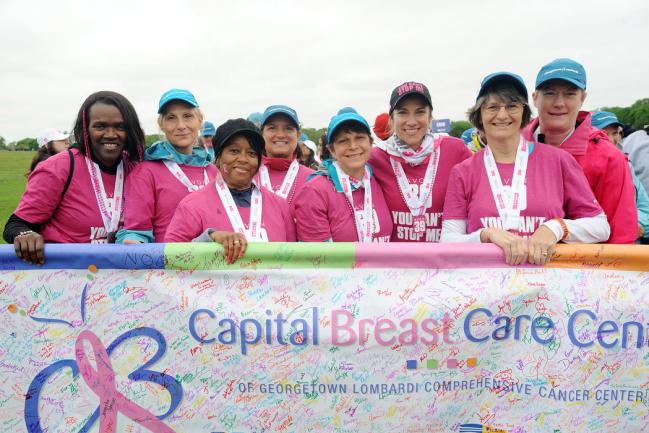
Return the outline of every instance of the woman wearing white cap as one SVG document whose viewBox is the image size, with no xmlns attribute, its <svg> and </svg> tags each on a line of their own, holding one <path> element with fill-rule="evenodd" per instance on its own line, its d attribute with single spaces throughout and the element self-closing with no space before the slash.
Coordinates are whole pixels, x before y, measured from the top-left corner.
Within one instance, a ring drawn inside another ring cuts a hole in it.
<svg viewBox="0 0 649 433">
<path fill-rule="evenodd" d="M 155 143 L 145 151 L 143 163 L 139 165 L 125 185 L 126 199 L 124 217 L 124 229 L 119 232 L 117 238 L 118 243 L 138 243 L 163 242 L 165 232 L 180 201 L 187 195 L 204 187 L 216 174 L 216 169 L 210 162 L 211 158 L 199 138 L 203 115 L 194 97 L 188 90 L 173 89 L 164 93 L 159 101 L 158 123 L 166 139 Z"/>
<path fill-rule="evenodd" d="M 372 146 L 371 130 L 366 120 L 356 112 L 344 112 L 332 117 L 327 131 L 329 146 L 335 161 L 326 160 L 321 171 L 315 172 L 303 187 L 295 202 L 298 240 L 316 242 L 332 241 L 337 242 L 388 242 L 392 233 L 392 220 L 381 189 L 367 164 Z"/>
<path fill-rule="evenodd" d="M 268 189 L 287 201 L 293 211 L 294 198 L 313 170 L 300 164 L 301 149 L 298 145 L 300 134 L 300 126 L 297 114 L 292 108 L 284 105 L 272 105 L 267 108 L 262 115 L 261 126 L 262 132 L 265 142 L 265 154 L 262 159 L 262 164 L 258 173 L 260 185 Z"/>
<path fill-rule="evenodd" d="M 38 164 L 52 156 L 69 148 L 69 136 L 57 129 L 50 128 L 45 130 L 40 133 L 37 139 L 37 142 L 39 146 L 37 153 L 32 160 L 27 176 L 32 173 Z"/>
<path fill-rule="evenodd" d="M 303 140 L 305 141 L 300 141 L 299 145 L 301 149 L 300 163 L 305 166 L 314 170 L 318 169 L 320 163 L 320 159 L 316 152 L 317 152 L 317 148 L 315 143 L 308 139 Z"/>
<path fill-rule="evenodd" d="M 137 114 L 131 103 L 122 95 L 109 91 L 101 91 L 92 94 L 84 101 L 78 113 L 74 128 L 75 143 L 70 153 L 63 152 L 51 157 L 39 165 L 29 178 L 26 189 L 15 212 L 6 224 L 3 237 L 9 243 L 13 243 L 18 257 L 28 262 L 38 264 L 44 263 L 44 243 L 111 243 L 122 222 L 123 182 L 133 174 L 133 167 L 142 157 L 144 137 Z"/>
<path fill-rule="evenodd" d="M 393 229 L 391 241 L 424 242 L 438 242 L 441 233 L 442 211 L 450 170 L 456 164 L 471 156 L 471 152 L 466 147 L 461 140 L 442 134 L 435 134 L 431 132 L 432 114 L 432 104 L 430 94 L 425 85 L 415 82 L 406 82 L 394 89 L 391 95 L 389 112 L 392 135 L 386 141 L 379 141 L 373 149 L 369 162 L 372 167 L 374 175 L 382 188 L 393 219 Z"/>
<path fill-rule="evenodd" d="M 213 143 L 218 171 L 215 179 L 205 188 L 184 198 L 178 206 L 165 236 L 165 242 L 213 241 L 223 245 L 225 258 L 228 263 L 233 263 L 244 255 L 248 242 L 295 242 L 295 226 L 286 201 L 265 188 L 257 186 L 253 180 L 259 168 L 265 141 L 253 123 L 243 119 L 232 119 L 219 126 L 213 139 Z"/>
<path fill-rule="evenodd" d="M 611 233 L 607 243 L 633 243 L 637 236 L 638 218 L 635 210 L 634 189 L 631 174 L 625 155 L 611 143 L 605 133 L 594 128 L 591 124 L 591 113 L 584 111 L 580 111 L 586 97 L 586 72 L 583 66 L 572 59 L 559 58 L 543 66 L 537 75 L 533 100 L 538 112 L 538 118 L 531 121 L 524 131 L 526 139 L 548 144 L 559 148 L 571 154 L 580 165 L 596 198 L 604 211 L 609 222 Z"/>
<path fill-rule="evenodd" d="M 474 105 L 469 111 L 469 118 L 488 145 L 472 157 L 453 168 L 444 205 L 442 242 L 481 242 L 494 243 L 503 249 L 508 264 L 517 265 L 526 262 L 539 265 L 545 264 L 553 255 L 556 243 L 561 241 L 586 243 L 603 242 L 608 238 L 609 228 L 605 215 L 595 199 L 579 166 L 569 154 L 551 146 L 526 140 L 521 133 L 530 120 L 531 111 L 527 102 L 527 92 L 523 80 L 516 74 L 501 72 L 486 76 L 483 81 Z"/>
</svg>

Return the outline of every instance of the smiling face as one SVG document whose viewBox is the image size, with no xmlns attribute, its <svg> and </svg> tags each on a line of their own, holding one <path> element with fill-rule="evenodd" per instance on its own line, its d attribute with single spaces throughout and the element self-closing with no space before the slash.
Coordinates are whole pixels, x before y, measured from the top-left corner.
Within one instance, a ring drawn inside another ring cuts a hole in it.
<svg viewBox="0 0 649 433">
<path fill-rule="evenodd" d="M 332 155 L 338 162 L 344 172 L 360 180 L 364 172 L 365 165 L 369 159 L 372 145 L 372 141 L 368 132 L 359 127 L 345 128 L 343 124 L 341 132 L 336 132 L 330 145 Z"/>
<path fill-rule="evenodd" d="M 298 128 L 288 116 L 281 114 L 277 114 L 270 117 L 264 125 L 262 130 L 262 134 L 265 141 L 265 149 L 268 156 L 275 158 L 293 158 L 297 146 L 300 133 Z"/>
<path fill-rule="evenodd" d="M 197 143 L 198 137 L 203 120 L 197 109 L 184 102 L 178 101 L 172 101 L 165 105 L 164 110 L 159 119 L 159 124 L 167 139 L 179 153 L 188 154 L 192 154 L 192 149 Z"/>
<path fill-rule="evenodd" d="M 534 103 L 538 111 L 541 132 L 553 134 L 568 134 L 575 126 L 577 117 L 584 101 L 586 96 L 586 92 L 563 80 L 552 80 L 545 84 L 533 94 Z"/>
<path fill-rule="evenodd" d="M 432 110 L 422 98 L 416 97 L 408 97 L 396 107 L 392 113 L 391 122 L 392 129 L 399 139 L 408 145 L 411 149 L 415 150 L 419 148 L 427 131 L 429 130 L 432 119 Z"/>
<path fill-rule="evenodd" d="M 480 113 L 483 129 L 487 143 L 493 143 L 499 141 L 504 141 L 519 136 L 522 125 L 523 111 L 524 105 L 519 102 L 506 102 L 498 98 L 494 95 L 490 95 L 480 108 Z"/>
<path fill-rule="evenodd" d="M 239 135 L 231 139 L 223 149 L 221 154 L 216 158 L 216 164 L 228 187 L 240 190 L 250 188 L 252 180 L 258 169 L 259 164 L 258 155 L 245 136 Z"/>
<path fill-rule="evenodd" d="M 91 106 L 88 112 L 88 134 L 90 142 L 90 149 L 96 160 L 105 166 L 112 166 L 120 159 L 126 143 L 127 135 L 122 114 L 117 107 L 103 103 L 97 102 Z"/>
</svg>

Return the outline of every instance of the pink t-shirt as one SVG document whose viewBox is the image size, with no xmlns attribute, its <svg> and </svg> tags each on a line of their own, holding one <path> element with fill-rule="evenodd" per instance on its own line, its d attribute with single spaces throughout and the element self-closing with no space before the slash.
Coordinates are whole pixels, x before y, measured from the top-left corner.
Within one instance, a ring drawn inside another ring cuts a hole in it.
<svg viewBox="0 0 649 433">
<path fill-rule="evenodd" d="M 299 194 L 302 187 L 305 183 L 308 176 L 314 172 L 313 170 L 300 164 L 297 175 L 286 199 L 290 207 L 291 212 L 294 216 L 294 203 L 295 197 Z M 276 170 L 267 165 L 270 182 L 272 186 L 272 191 L 275 192 L 279 190 L 287 174 L 287 170 Z M 260 186 L 261 183 L 257 182 Z"/>
<path fill-rule="evenodd" d="M 215 186 L 215 180 L 212 180 L 206 187 L 187 196 L 180 202 L 165 235 L 165 242 L 190 242 L 209 228 L 219 231 L 233 231 L 232 225 L 221 201 Z M 262 227 L 266 230 L 269 242 L 292 242 L 296 241 L 295 227 L 287 202 L 280 197 L 261 187 L 262 197 Z M 238 207 L 243 223 L 248 227 L 250 216 L 250 208 Z"/>
<path fill-rule="evenodd" d="M 438 242 L 441 235 L 442 213 L 449 175 L 452 168 L 458 163 L 470 157 L 471 153 L 460 139 L 452 137 L 442 137 L 438 141 L 441 152 L 432 192 L 426 204 L 426 233 L 419 233 L 415 231 L 412 215 L 400 191 L 397 180 L 389 160 L 390 156 L 380 148 L 373 147 L 369 163 L 372 167 L 374 176 L 381 187 L 393 221 L 393 229 L 391 241 L 426 242 Z M 419 189 L 423 182 L 428 162 L 416 166 L 411 166 L 405 163 L 401 163 L 409 183 L 414 189 L 415 194 L 419 195 Z"/>
<path fill-rule="evenodd" d="M 602 211 L 591 190 L 580 166 L 568 153 L 548 145 L 537 143 L 531 147 L 525 180 L 526 190 L 526 202 L 520 214 L 518 236 L 530 237 L 543 222 L 555 218 L 575 219 L 600 215 Z M 449 183 L 444 210 L 444 219 L 467 220 L 467 234 L 482 228 L 491 227 L 503 228 L 493 196 L 484 163 L 484 150 L 480 150 L 470 159 L 459 164 L 453 169 Z M 514 163 L 506 164 L 497 163 L 498 169 L 503 185 L 511 185 Z"/>
<path fill-rule="evenodd" d="M 167 228 L 176 209 L 181 200 L 190 193 L 187 187 L 180 182 L 168 169 L 162 161 L 144 161 L 136 167 L 125 183 L 124 228 L 128 230 L 153 231 L 155 242 L 163 242 Z M 216 176 L 217 168 L 211 164 L 205 167 L 201 167 L 179 164 L 180 168 L 193 185 L 203 186 L 205 182 L 205 172 L 210 181 Z"/>
<path fill-rule="evenodd" d="M 321 242 L 331 240 L 335 242 L 358 242 L 358 236 L 352 210 L 344 193 L 336 191 L 332 181 L 325 176 L 315 176 L 303 186 L 295 202 L 298 241 Z M 371 185 L 373 209 L 374 227 L 373 242 L 388 242 L 392 233 L 392 220 L 381 189 L 373 176 L 370 181 Z M 364 189 L 356 189 L 352 194 L 354 206 L 357 211 L 362 211 L 364 206 Z"/>
<path fill-rule="evenodd" d="M 15 212 L 16 216 L 33 224 L 45 224 L 41 233 L 45 242 L 66 243 L 106 243 L 107 236 L 92 185 L 85 158 L 77 149 L 71 149 L 74 156 L 74 167 L 72 179 L 62 200 L 61 196 L 70 170 L 70 159 L 67 151 L 55 155 L 39 164 L 29 178 L 26 189 Z M 100 171 L 106 194 L 111 208 L 116 176 Z M 127 179 L 131 175 L 127 173 Z"/>
</svg>

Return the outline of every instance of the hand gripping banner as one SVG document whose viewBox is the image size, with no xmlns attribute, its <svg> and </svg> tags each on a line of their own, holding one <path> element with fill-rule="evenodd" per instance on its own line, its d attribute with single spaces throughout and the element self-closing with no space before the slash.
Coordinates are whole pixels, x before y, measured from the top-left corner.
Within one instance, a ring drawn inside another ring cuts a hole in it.
<svg viewBox="0 0 649 433">
<path fill-rule="evenodd" d="M 649 247 L 605 245 L 558 245 L 556 257 L 546 266 L 506 267 L 501 251 L 492 245 L 395 244 L 251 244 L 245 257 L 233 265 L 227 265 L 217 244 L 161 244 L 130 246 L 47 245 L 45 266 L 35 267 L 16 260 L 12 246 L 0 246 L 0 432 L 160 432 L 374 432 L 647 432 L 649 423 Z"/>
</svg>

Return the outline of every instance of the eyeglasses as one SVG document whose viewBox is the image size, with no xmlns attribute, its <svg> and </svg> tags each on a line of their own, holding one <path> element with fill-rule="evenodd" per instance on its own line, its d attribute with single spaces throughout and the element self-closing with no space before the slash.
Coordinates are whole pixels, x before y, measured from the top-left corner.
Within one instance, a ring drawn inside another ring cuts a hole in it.
<svg viewBox="0 0 649 433">
<path fill-rule="evenodd" d="M 511 102 L 506 104 L 490 104 L 482 107 L 487 113 L 493 115 L 499 113 L 502 108 L 505 108 L 506 112 L 510 114 L 516 114 L 523 110 L 525 105 L 521 103 L 517 102 Z"/>
</svg>

